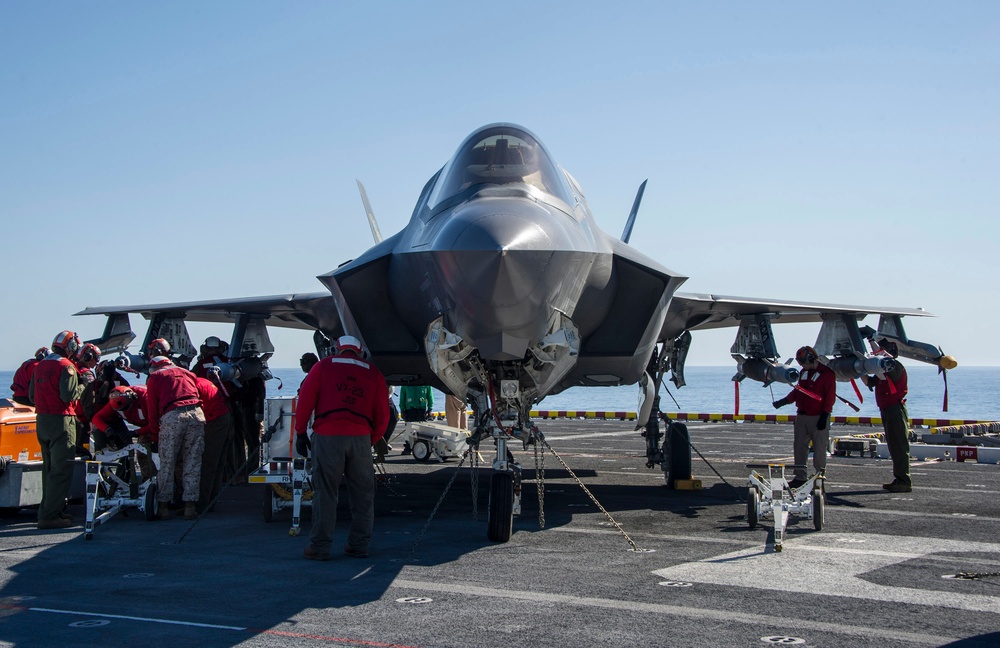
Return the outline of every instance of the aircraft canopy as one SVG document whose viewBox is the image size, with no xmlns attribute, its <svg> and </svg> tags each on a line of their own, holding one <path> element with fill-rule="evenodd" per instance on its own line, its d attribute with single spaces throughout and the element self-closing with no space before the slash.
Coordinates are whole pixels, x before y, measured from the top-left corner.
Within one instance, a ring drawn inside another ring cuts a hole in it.
<svg viewBox="0 0 1000 648">
<path fill-rule="evenodd" d="M 526 184 L 555 197 L 568 205 L 574 205 L 574 200 L 561 172 L 544 147 L 531 133 L 522 128 L 506 124 L 486 126 L 469 136 L 460 146 L 455 154 L 442 171 L 429 200 L 429 206 L 433 209 L 446 200 L 476 185 Z"/>
</svg>

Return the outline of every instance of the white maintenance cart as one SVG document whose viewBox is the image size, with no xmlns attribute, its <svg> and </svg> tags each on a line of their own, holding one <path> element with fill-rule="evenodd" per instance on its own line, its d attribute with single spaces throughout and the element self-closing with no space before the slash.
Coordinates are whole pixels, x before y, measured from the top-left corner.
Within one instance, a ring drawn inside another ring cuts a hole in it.
<svg viewBox="0 0 1000 648">
<path fill-rule="evenodd" d="M 301 511 L 303 506 L 312 507 L 311 462 L 296 453 L 294 447 L 295 410 L 297 398 L 268 398 L 265 403 L 265 420 L 267 424 L 261 451 L 261 465 L 249 475 L 248 482 L 264 484 L 263 497 L 263 513 L 265 522 L 270 523 L 277 512 L 288 508 L 292 509 L 292 523 L 288 535 L 297 536 L 300 532 Z"/>
<path fill-rule="evenodd" d="M 134 442 L 117 449 L 107 449 L 97 453 L 92 460 L 86 461 L 86 506 L 85 539 L 92 540 L 94 528 L 108 521 L 117 514 L 128 508 L 136 508 L 144 514 L 146 520 L 151 521 L 157 518 L 159 506 L 156 496 L 156 475 L 152 474 L 144 479 L 140 466 L 141 457 L 149 457 L 149 463 L 159 469 L 158 456 L 143 445 Z"/>
<path fill-rule="evenodd" d="M 823 472 L 814 473 L 799 488 L 791 488 L 785 476 L 785 469 L 804 470 L 806 466 L 778 464 L 746 464 L 750 470 L 747 504 L 747 517 L 750 530 L 755 529 L 761 520 L 770 519 L 774 521 L 774 547 L 776 552 L 782 551 L 783 538 L 790 514 L 813 520 L 816 531 L 822 530 L 824 523 L 825 492 Z"/>
<path fill-rule="evenodd" d="M 461 456 L 467 446 L 466 440 L 471 436 L 469 431 L 451 427 L 445 424 L 430 422 L 412 422 L 405 422 L 402 436 L 406 445 L 410 450 L 417 461 L 422 462 L 429 461 L 432 457 L 441 462 L 449 458 Z"/>
</svg>

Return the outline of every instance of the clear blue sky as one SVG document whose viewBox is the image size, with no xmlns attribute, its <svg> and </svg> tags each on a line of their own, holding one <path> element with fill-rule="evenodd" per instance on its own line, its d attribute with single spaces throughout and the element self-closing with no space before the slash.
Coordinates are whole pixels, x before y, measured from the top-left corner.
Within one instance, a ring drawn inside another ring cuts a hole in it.
<svg viewBox="0 0 1000 648">
<path fill-rule="evenodd" d="M 421 187 L 472 130 L 489 122 L 512 121 L 533 130 L 581 184 L 602 228 L 618 236 L 640 181 L 650 179 L 631 242 L 663 264 L 690 277 L 682 291 L 924 308 L 940 317 L 907 320 L 909 336 L 940 345 L 966 365 L 1000 365 L 1000 349 L 991 345 L 998 317 L 1000 173 L 1000 4 L 993 2 L 706 2 L 154 2 L 0 3 L 0 215 L 5 298 L 0 325 L 0 369 L 10 370 L 65 327 L 96 338 L 104 319 L 70 317 L 84 307 L 322 291 L 315 277 L 358 255 L 372 243 L 354 178 L 364 181 L 385 236 L 404 227 Z M 728 364 L 734 330 L 696 335 L 688 364 Z M 307 333 L 272 335 L 279 348 L 273 366 L 292 366 L 311 343 Z M 776 329 L 782 355 L 815 340 L 816 326 Z M 213 332 L 202 327 L 191 327 L 196 344 Z M 141 340 L 146 322 L 132 317 Z"/>
</svg>

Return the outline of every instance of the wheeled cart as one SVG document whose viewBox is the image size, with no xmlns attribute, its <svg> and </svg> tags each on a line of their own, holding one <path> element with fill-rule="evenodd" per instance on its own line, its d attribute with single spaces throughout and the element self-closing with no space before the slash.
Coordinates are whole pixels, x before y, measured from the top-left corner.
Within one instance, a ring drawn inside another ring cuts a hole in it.
<svg viewBox="0 0 1000 648">
<path fill-rule="evenodd" d="M 786 479 L 785 469 L 796 470 L 805 470 L 806 466 L 778 464 L 746 464 L 750 470 L 747 504 L 747 517 L 750 530 L 755 529 L 761 520 L 770 519 L 774 521 L 774 548 L 776 552 L 782 551 L 784 534 L 790 515 L 797 515 L 812 520 L 817 531 L 822 530 L 824 523 L 825 492 L 823 472 L 814 473 L 800 487 L 792 488 Z"/>
<path fill-rule="evenodd" d="M 92 540 L 94 528 L 108 521 L 114 516 L 128 508 L 135 508 L 144 513 L 145 519 L 151 521 L 157 518 L 159 506 L 156 496 L 156 477 L 153 473 L 144 478 L 141 468 L 143 458 L 153 467 L 158 468 L 158 456 L 140 443 L 131 443 L 119 449 L 99 451 L 93 459 L 86 462 L 86 506 L 85 539 Z"/>
<path fill-rule="evenodd" d="M 275 513 L 285 509 L 292 509 L 292 524 L 288 535 L 297 536 L 300 532 L 302 506 L 312 507 L 311 462 L 295 453 L 293 441 L 297 398 L 268 398 L 265 403 L 265 420 L 267 424 L 261 451 L 261 465 L 249 475 L 248 482 L 263 484 L 263 513 L 265 522 L 270 523 Z"/>
<path fill-rule="evenodd" d="M 466 430 L 450 427 L 444 424 L 429 422 L 411 422 L 405 422 L 403 431 L 401 435 L 404 440 L 404 455 L 409 450 L 417 461 L 424 462 L 429 461 L 432 457 L 439 461 L 460 456 L 467 446 L 466 440 L 470 437 L 470 433 Z"/>
</svg>

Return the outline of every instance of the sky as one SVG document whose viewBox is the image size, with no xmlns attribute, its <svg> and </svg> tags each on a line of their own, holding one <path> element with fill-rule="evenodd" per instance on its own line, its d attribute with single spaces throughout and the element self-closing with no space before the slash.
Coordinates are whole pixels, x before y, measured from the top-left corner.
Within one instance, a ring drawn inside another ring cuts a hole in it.
<svg viewBox="0 0 1000 648">
<path fill-rule="evenodd" d="M 86 307 L 324 291 L 316 277 L 359 255 L 373 243 L 354 179 L 363 181 L 385 237 L 405 226 L 421 189 L 469 133 L 493 121 L 515 122 L 534 132 L 583 188 L 600 227 L 618 237 L 640 182 L 650 180 L 630 242 L 641 251 L 688 278 L 681 291 L 867 305 L 922 307 L 938 317 L 905 319 L 909 337 L 938 345 L 965 365 L 1000 365 L 1000 348 L 987 346 L 998 318 L 1000 164 L 1000 5 L 994 2 L 521 2 L 135 2 L 0 3 L 0 222 L 5 293 L 0 321 L 0 370 L 11 370 L 65 328 L 86 339 L 100 336 L 104 318 L 71 316 Z M 736 329 L 695 334 L 688 365 L 727 365 Z M 272 331 L 275 367 L 293 367 L 312 341 L 305 331 Z M 794 325 L 774 329 L 781 355 L 815 341 L 818 326 Z M 229 329 L 191 325 L 194 343 Z M 141 341 L 147 322 L 133 315 L 133 329 Z"/>
</svg>

